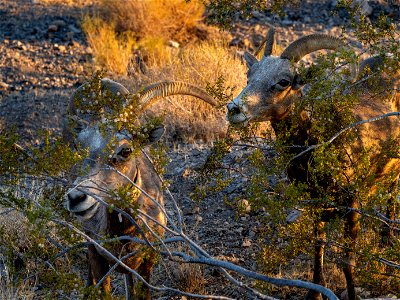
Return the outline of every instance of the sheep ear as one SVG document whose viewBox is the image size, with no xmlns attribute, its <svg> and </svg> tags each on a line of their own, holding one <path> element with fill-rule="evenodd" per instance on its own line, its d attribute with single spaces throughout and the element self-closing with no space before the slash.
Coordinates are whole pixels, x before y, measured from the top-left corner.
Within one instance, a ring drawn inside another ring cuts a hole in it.
<svg viewBox="0 0 400 300">
<path fill-rule="evenodd" d="M 251 67 L 254 63 L 258 62 L 257 58 L 248 52 L 246 50 L 244 53 L 244 57 L 248 68 L 252 68 Z"/>
<path fill-rule="evenodd" d="M 149 140 L 148 144 L 152 144 L 155 143 L 160 140 L 160 139 L 164 133 L 165 129 L 164 125 L 161 125 L 156 127 L 149 132 Z"/>
</svg>

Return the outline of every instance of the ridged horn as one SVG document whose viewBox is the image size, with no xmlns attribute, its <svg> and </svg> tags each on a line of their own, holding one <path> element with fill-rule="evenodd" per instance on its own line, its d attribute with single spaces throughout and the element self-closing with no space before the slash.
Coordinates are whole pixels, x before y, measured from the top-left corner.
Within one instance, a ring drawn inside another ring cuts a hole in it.
<svg viewBox="0 0 400 300">
<path fill-rule="evenodd" d="M 378 55 L 376 55 L 368 58 L 360 62 L 360 64 L 359 69 L 361 74 L 364 72 L 367 67 L 373 72 L 377 71 L 377 69 L 381 66 L 383 66 L 384 60 L 382 56 Z"/>
<path fill-rule="evenodd" d="M 102 90 L 108 89 L 112 94 L 118 95 L 118 91 L 121 95 L 125 95 L 129 94 L 129 91 L 122 85 L 108 78 L 103 78 L 101 81 L 101 86 Z M 88 83 L 84 83 L 75 90 L 74 96 L 84 90 L 84 88 L 88 87 Z"/>
<path fill-rule="evenodd" d="M 275 28 L 272 26 L 271 26 L 265 38 L 260 45 L 256 51 L 254 55 L 256 57 L 260 52 L 265 44 L 264 56 L 270 56 L 272 53 L 273 48 L 274 44 L 274 40 Z"/>
<path fill-rule="evenodd" d="M 324 34 L 313 34 L 301 38 L 291 43 L 283 52 L 280 57 L 284 59 L 288 59 L 297 62 L 303 57 L 308 54 L 318 50 L 326 49 L 331 50 L 336 50 L 344 47 L 348 47 L 342 40 L 336 37 L 330 35 Z M 358 76 L 358 64 L 354 63 L 350 65 L 351 76 L 353 80 L 356 80 Z"/>
<path fill-rule="evenodd" d="M 110 91 L 112 95 L 119 95 L 126 96 L 130 93 L 129 92 L 124 86 L 108 78 L 103 78 L 101 81 L 101 89 L 102 91 L 106 90 Z M 80 86 L 76 89 L 73 95 L 72 100 L 69 105 L 69 109 L 68 110 L 69 114 L 75 114 L 76 112 L 75 102 L 74 100 L 78 98 L 79 99 L 83 99 L 83 91 L 87 88 L 89 88 L 89 83 L 86 82 Z"/>
<path fill-rule="evenodd" d="M 151 105 L 156 101 L 162 98 L 174 95 L 190 95 L 198 98 L 213 106 L 217 105 L 216 101 L 205 91 L 201 88 L 184 82 L 172 81 L 165 81 L 150 85 L 144 88 L 144 90 L 140 93 L 138 101 L 142 108 L 143 109 Z"/>
<path fill-rule="evenodd" d="M 345 43 L 341 39 L 325 34 L 313 34 L 301 38 L 291 43 L 283 52 L 280 57 L 284 59 L 288 59 L 297 62 L 303 57 L 308 54 L 318 50 L 324 49 L 335 50 L 342 47 L 346 47 Z"/>
<path fill-rule="evenodd" d="M 108 78 L 104 78 L 101 80 L 102 88 L 103 89 L 108 89 L 111 93 L 116 95 L 119 93 L 121 94 L 119 95 L 124 95 L 124 96 L 129 94 L 129 92 L 123 85 L 112 80 Z"/>
</svg>

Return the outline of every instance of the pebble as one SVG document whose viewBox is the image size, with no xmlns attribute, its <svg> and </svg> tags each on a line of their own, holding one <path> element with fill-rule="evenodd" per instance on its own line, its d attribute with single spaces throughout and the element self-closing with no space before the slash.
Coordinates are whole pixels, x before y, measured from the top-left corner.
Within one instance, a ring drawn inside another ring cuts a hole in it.
<svg viewBox="0 0 400 300">
<path fill-rule="evenodd" d="M 9 84 L 6 83 L 2 81 L 0 81 L 0 89 L 5 90 L 7 90 L 9 88 Z"/>
<path fill-rule="evenodd" d="M 237 204 L 238 209 L 243 213 L 249 213 L 251 210 L 251 206 L 248 201 L 249 200 L 244 199 L 240 199 Z"/>
<path fill-rule="evenodd" d="M 249 247 L 253 244 L 252 243 L 249 239 L 245 239 L 242 244 L 242 247 Z"/>
<path fill-rule="evenodd" d="M 176 49 L 180 48 L 180 44 L 177 42 L 173 40 L 169 40 L 167 44 L 169 46 L 173 48 L 177 48 Z"/>
<path fill-rule="evenodd" d="M 58 30 L 58 26 L 53 24 L 51 24 L 50 26 L 49 24 L 48 31 L 49 32 L 57 32 Z"/>
<path fill-rule="evenodd" d="M 61 27 L 65 27 L 66 26 L 66 22 L 63 20 L 55 20 L 52 25 L 58 26 L 57 27 L 57 28 Z"/>
<path fill-rule="evenodd" d="M 301 217 L 302 213 L 300 210 L 294 209 L 290 211 L 286 219 L 286 222 L 289 224 L 297 222 L 297 220 Z"/>
</svg>

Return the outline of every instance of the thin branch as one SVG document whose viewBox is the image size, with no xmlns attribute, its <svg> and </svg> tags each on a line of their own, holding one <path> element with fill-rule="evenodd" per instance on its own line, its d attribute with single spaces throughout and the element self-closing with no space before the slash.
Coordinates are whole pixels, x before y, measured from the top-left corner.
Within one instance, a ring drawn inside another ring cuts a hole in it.
<svg viewBox="0 0 400 300">
<path fill-rule="evenodd" d="M 236 272 L 238 272 L 244 276 L 269 283 L 280 286 L 289 286 L 303 288 L 319 292 L 324 295 L 331 300 L 338 300 L 335 294 L 329 289 L 319 285 L 309 282 L 299 280 L 281 279 L 269 277 L 233 264 L 229 262 L 212 259 L 205 258 L 194 258 L 180 252 L 173 252 L 173 255 L 182 258 L 185 262 L 192 263 L 206 264 L 210 266 L 220 267 L 226 269 Z"/>
<path fill-rule="evenodd" d="M 319 147 L 328 145 L 331 143 L 342 134 L 347 131 L 356 127 L 363 124 L 378 121 L 388 117 L 396 116 L 400 116 L 400 112 L 393 112 L 381 115 L 369 119 L 356 122 L 342 129 L 326 142 L 319 144 L 313 145 L 309 147 L 295 156 L 291 158 L 287 164 L 288 167 L 289 163 L 303 155 Z"/>
<path fill-rule="evenodd" d="M 179 230 L 181 233 L 183 229 L 182 225 L 183 223 L 182 221 L 182 217 L 180 209 L 174 197 L 168 188 L 167 186 L 165 189 L 165 190 L 172 201 L 174 208 L 177 213 L 177 217 L 178 221 Z M 163 185 L 165 183 L 162 177 L 155 169 L 154 164 L 152 160 L 146 152 L 142 150 L 142 152 L 149 161 L 153 167 L 153 169 L 162 183 Z"/>
</svg>

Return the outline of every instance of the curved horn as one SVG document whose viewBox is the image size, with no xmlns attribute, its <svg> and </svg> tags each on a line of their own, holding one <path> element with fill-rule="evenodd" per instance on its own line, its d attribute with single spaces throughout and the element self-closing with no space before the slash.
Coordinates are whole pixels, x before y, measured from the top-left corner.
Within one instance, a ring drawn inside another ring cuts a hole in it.
<svg viewBox="0 0 400 300">
<path fill-rule="evenodd" d="M 126 96 L 130 93 L 129 92 L 124 86 L 108 78 L 105 78 L 101 79 L 101 89 L 102 91 L 106 90 L 110 91 L 112 95 L 119 95 Z M 67 111 L 69 114 L 74 115 L 76 114 L 76 106 L 75 99 L 83 99 L 84 93 L 83 93 L 86 88 L 89 88 L 89 83 L 85 82 L 77 88 L 73 94 L 73 95 L 69 104 L 69 107 Z M 117 102 L 113 104 L 119 106 Z M 112 108 L 107 108 L 110 109 Z"/>
<path fill-rule="evenodd" d="M 360 62 L 360 64 L 359 69 L 361 74 L 364 72 L 367 67 L 373 72 L 377 70 L 380 66 L 383 66 L 384 60 L 382 56 L 378 55 L 376 55 L 368 58 Z"/>
<path fill-rule="evenodd" d="M 124 96 L 129 94 L 129 92 L 123 85 L 112 80 L 108 78 L 104 78 L 101 80 L 102 88 L 103 89 L 108 89 L 111 93 L 116 95 L 119 93 Z"/>
<path fill-rule="evenodd" d="M 346 45 L 341 39 L 325 34 L 313 34 L 301 38 L 291 43 L 283 52 L 280 57 L 284 59 L 294 60 L 294 62 L 298 62 L 301 58 L 308 54 L 318 50 L 325 49 L 335 50 L 341 47 L 346 47 Z"/>
<path fill-rule="evenodd" d="M 260 45 L 254 54 L 255 58 L 259 54 L 265 44 L 264 56 L 268 56 L 272 54 L 272 53 L 274 42 L 275 27 L 271 26 L 265 38 Z"/>
<path fill-rule="evenodd" d="M 139 102 L 143 109 L 144 109 L 152 104 L 157 100 L 166 97 L 174 95 L 190 95 L 198 98 L 204 101 L 213 106 L 217 105 L 216 101 L 205 91 L 199 87 L 183 82 L 171 81 L 165 81 L 150 85 L 144 88 L 144 90 L 140 93 L 139 98 Z"/>
<path fill-rule="evenodd" d="M 301 38 L 291 43 L 283 52 L 280 57 L 284 59 L 288 59 L 297 62 L 306 55 L 315 51 L 325 49 L 334 50 L 345 47 L 348 47 L 342 40 L 336 37 L 330 35 L 324 34 L 313 34 Z M 357 63 L 352 63 L 350 66 L 352 80 L 356 80 L 358 76 L 358 68 Z"/>
</svg>

